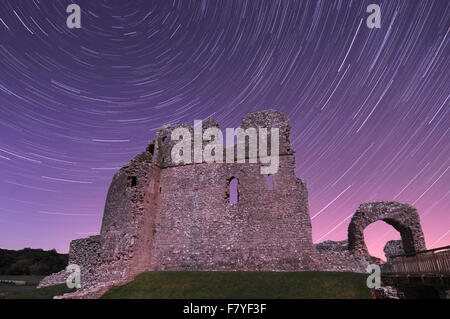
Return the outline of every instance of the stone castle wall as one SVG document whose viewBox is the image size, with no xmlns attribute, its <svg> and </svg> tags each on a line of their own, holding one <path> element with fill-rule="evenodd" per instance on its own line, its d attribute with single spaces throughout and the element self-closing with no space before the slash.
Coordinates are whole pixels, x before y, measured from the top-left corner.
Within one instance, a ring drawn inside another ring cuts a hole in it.
<svg viewBox="0 0 450 319">
<path fill-rule="evenodd" d="M 173 270 L 178 269 L 197 270 L 288 270 L 311 269 L 310 261 L 298 256 L 310 256 L 313 248 L 312 243 L 311 225 L 308 210 L 306 184 L 301 180 L 296 178 L 293 172 L 295 165 L 293 155 L 285 155 L 280 158 L 280 168 L 273 180 L 273 190 L 268 190 L 268 176 L 259 174 L 260 165 L 244 164 L 201 164 L 172 167 L 161 171 L 161 185 L 164 185 L 161 191 L 157 211 L 151 269 L 158 270 Z M 228 195 L 230 178 L 236 178 L 238 183 L 239 202 L 230 206 Z"/>
</svg>

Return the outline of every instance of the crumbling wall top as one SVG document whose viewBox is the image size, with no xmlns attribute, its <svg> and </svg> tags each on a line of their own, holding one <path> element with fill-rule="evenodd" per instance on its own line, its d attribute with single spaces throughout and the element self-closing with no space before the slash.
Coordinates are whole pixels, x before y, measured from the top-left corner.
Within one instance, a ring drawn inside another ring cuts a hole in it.
<svg viewBox="0 0 450 319">
<path fill-rule="evenodd" d="M 147 150 L 155 156 L 153 162 L 162 168 L 181 165 L 196 163 L 194 152 L 195 140 L 195 134 L 196 130 L 191 124 L 170 124 L 164 126 L 159 130 L 155 141 L 152 141 Z M 261 128 L 267 129 L 267 147 L 271 151 L 271 129 L 278 129 L 279 137 L 279 155 L 290 155 L 295 153 L 290 144 L 290 132 L 291 128 L 289 123 L 289 119 L 281 112 L 274 110 L 268 110 L 251 113 L 245 116 L 240 127 L 245 130 L 249 128 L 253 128 L 257 129 L 257 135 Z M 173 162 L 171 153 L 174 146 L 180 141 L 179 136 L 178 139 L 172 140 L 172 132 L 179 128 L 183 128 L 189 131 L 191 139 L 191 163 L 186 163 L 182 162 L 178 163 Z M 210 118 L 206 121 L 202 122 L 202 126 L 201 130 L 202 134 L 201 139 L 202 151 L 209 141 L 203 141 L 203 135 L 207 129 L 214 127 L 221 129 L 218 123 L 215 119 Z M 226 139 L 226 131 L 222 129 L 222 142 L 224 155 L 223 157 L 225 160 L 226 154 L 225 147 L 230 144 Z M 256 147 L 259 149 L 260 142 L 258 135 Z M 246 155 L 250 146 L 246 145 Z"/>
<path fill-rule="evenodd" d="M 251 127 L 256 128 L 267 128 L 269 136 L 270 134 L 270 128 L 279 128 L 279 141 L 280 145 L 279 152 L 280 155 L 293 154 L 296 152 L 291 148 L 290 135 L 291 128 L 289 120 L 282 112 L 275 110 L 268 110 L 250 113 L 245 116 L 242 122 L 241 128 L 246 129 Z M 268 142 L 270 139 L 268 136 Z"/>
</svg>

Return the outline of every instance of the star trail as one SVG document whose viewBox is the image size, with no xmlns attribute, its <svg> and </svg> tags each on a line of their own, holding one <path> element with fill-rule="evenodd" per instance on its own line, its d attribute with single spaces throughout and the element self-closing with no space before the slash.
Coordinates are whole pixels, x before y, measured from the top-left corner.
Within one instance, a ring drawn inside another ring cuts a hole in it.
<svg viewBox="0 0 450 319">
<path fill-rule="evenodd" d="M 427 247 L 450 245 L 450 215 L 449 71 L 450 1 L 401 0 L 207 1 L 31 0 L 0 0 L 0 247 L 14 249 L 29 247 L 67 251 L 70 240 L 99 232 L 107 189 L 114 173 L 137 154 L 143 151 L 162 124 L 191 122 L 214 117 L 222 127 L 237 127 L 245 113 L 274 108 L 285 113 L 291 120 L 291 141 L 296 151 L 297 175 L 308 182 L 314 242 L 346 239 L 349 220 L 360 203 L 377 200 L 393 200 L 415 204 L 421 216 Z M 366 239 L 372 254 L 383 258 L 382 249 L 387 240 L 400 238 L 394 229 L 377 223 L 366 228 Z M 82 28 L 68 29 L 66 7 L 73 2 L 82 10 Z M 381 28 L 368 29 L 366 7 L 372 3 L 380 4 Z"/>
</svg>

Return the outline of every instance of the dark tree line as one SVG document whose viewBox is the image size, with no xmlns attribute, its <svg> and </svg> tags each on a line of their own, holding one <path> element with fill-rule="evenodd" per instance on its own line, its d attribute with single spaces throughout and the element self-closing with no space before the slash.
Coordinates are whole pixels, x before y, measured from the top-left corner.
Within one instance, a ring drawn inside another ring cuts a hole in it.
<svg viewBox="0 0 450 319">
<path fill-rule="evenodd" d="M 0 249 L 0 275 L 47 275 L 64 269 L 68 263 L 68 254 L 60 254 L 55 250 L 45 251 L 41 249 L 36 249 L 26 248 L 18 251 L 12 250 Z"/>
</svg>

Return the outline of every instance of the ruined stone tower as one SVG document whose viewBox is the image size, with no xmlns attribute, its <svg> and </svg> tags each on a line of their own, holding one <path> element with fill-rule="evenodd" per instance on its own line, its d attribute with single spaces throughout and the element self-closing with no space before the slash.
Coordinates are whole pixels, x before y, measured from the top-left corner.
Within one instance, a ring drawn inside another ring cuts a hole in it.
<svg viewBox="0 0 450 319">
<path fill-rule="evenodd" d="M 173 130 L 181 126 L 193 131 L 192 127 L 185 125 L 167 125 L 160 130 L 155 141 L 151 142 L 146 152 L 138 156 L 127 166 L 123 168 L 115 175 L 107 197 L 101 232 L 101 260 L 112 261 L 127 256 L 134 272 L 139 272 L 147 270 L 292 270 L 311 269 L 310 257 L 313 249 L 310 219 L 308 209 L 308 198 L 305 182 L 295 176 L 295 157 L 289 141 L 290 126 L 287 118 L 279 112 L 268 111 L 250 114 L 243 119 L 242 128 L 277 127 L 280 131 L 280 155 L 279 170 L 273 177 L 273 190 L 268 187 L 269 176 L 260 174 L 260 163 L 225 163 L 173 164 L 170 153 L 175 142 L 169 139 Z M 229 200 L 230 183 L 233 178 L 237 180 L 238 202 L 232 205 Z M 218 124 L 211 119 L 203 125 L 203 130 Z"/>
<path fill-rule="evenodd" d="M 164 126 L 150 143 L 145 152 L 137 156 L 114 175 L 107 197 L 100 235 L 71 241 L 68 263 L 80 265 L 83 280 L 82 289 L 72 296 L 81 297 L 97 296 L 110 286 L 127 282 L 141 272 L 153 270 L 242 270 L 246 271 L 273 270 L 281 271 L 330 270 L 365 271 L 369 258 L 364 242 L 359 240 L 360 233 L 368 223 L 385 218 L 395 219 L 390 210 L 383 210 L 387 205 L 378 202 L 377 210 L 383 211 L 381 217 L 361 206 L 358 215 L 363 225 L 358 229 L 359 221 L 351 223 L 351 248 L 346 241 L 341 243 L 327 242 L 313 246 L 311 223 L 308 206 L 308 196 L 305 181 L 296 177 L 294 152 L 290 143 L 290 126 L 287 117 L 278 111 L 271 110 L 248 114 L 242 121 L 241 128 L 278 128 L 280 137 L 279 148 L 279 170 L 272 176 L 260 174 L 261 163 L 236 163 L 207 163 L 177 164 L 172 161 L 171 150 L 176 142 L 170 139 L 172 131 L 182 126 L 192 132 L 194 128 L 186 124 Z M 423 236 L 414 207 L 397 205 L 394 212 L 405 211 L 418 220 L 411 223 L 414 227 L 414 236 L 406 239 L 416 241 L 416 246 L 424 247 Z M 63 271 L 43 279 L 40 287 L 64 281 L 67 274 Z M 230 182 L 236 179 L 238 200 L 235 204 L 230 203 Z M 202 130 L 219 126 L 214 120 L 209 120 L 203 124 Z M 403 228 L 402 221 L 390 222 L 398 226 L 406 235 L 413 234 Z M 365 216 L 372 214 L 369 221 Z"/>
</svg>

